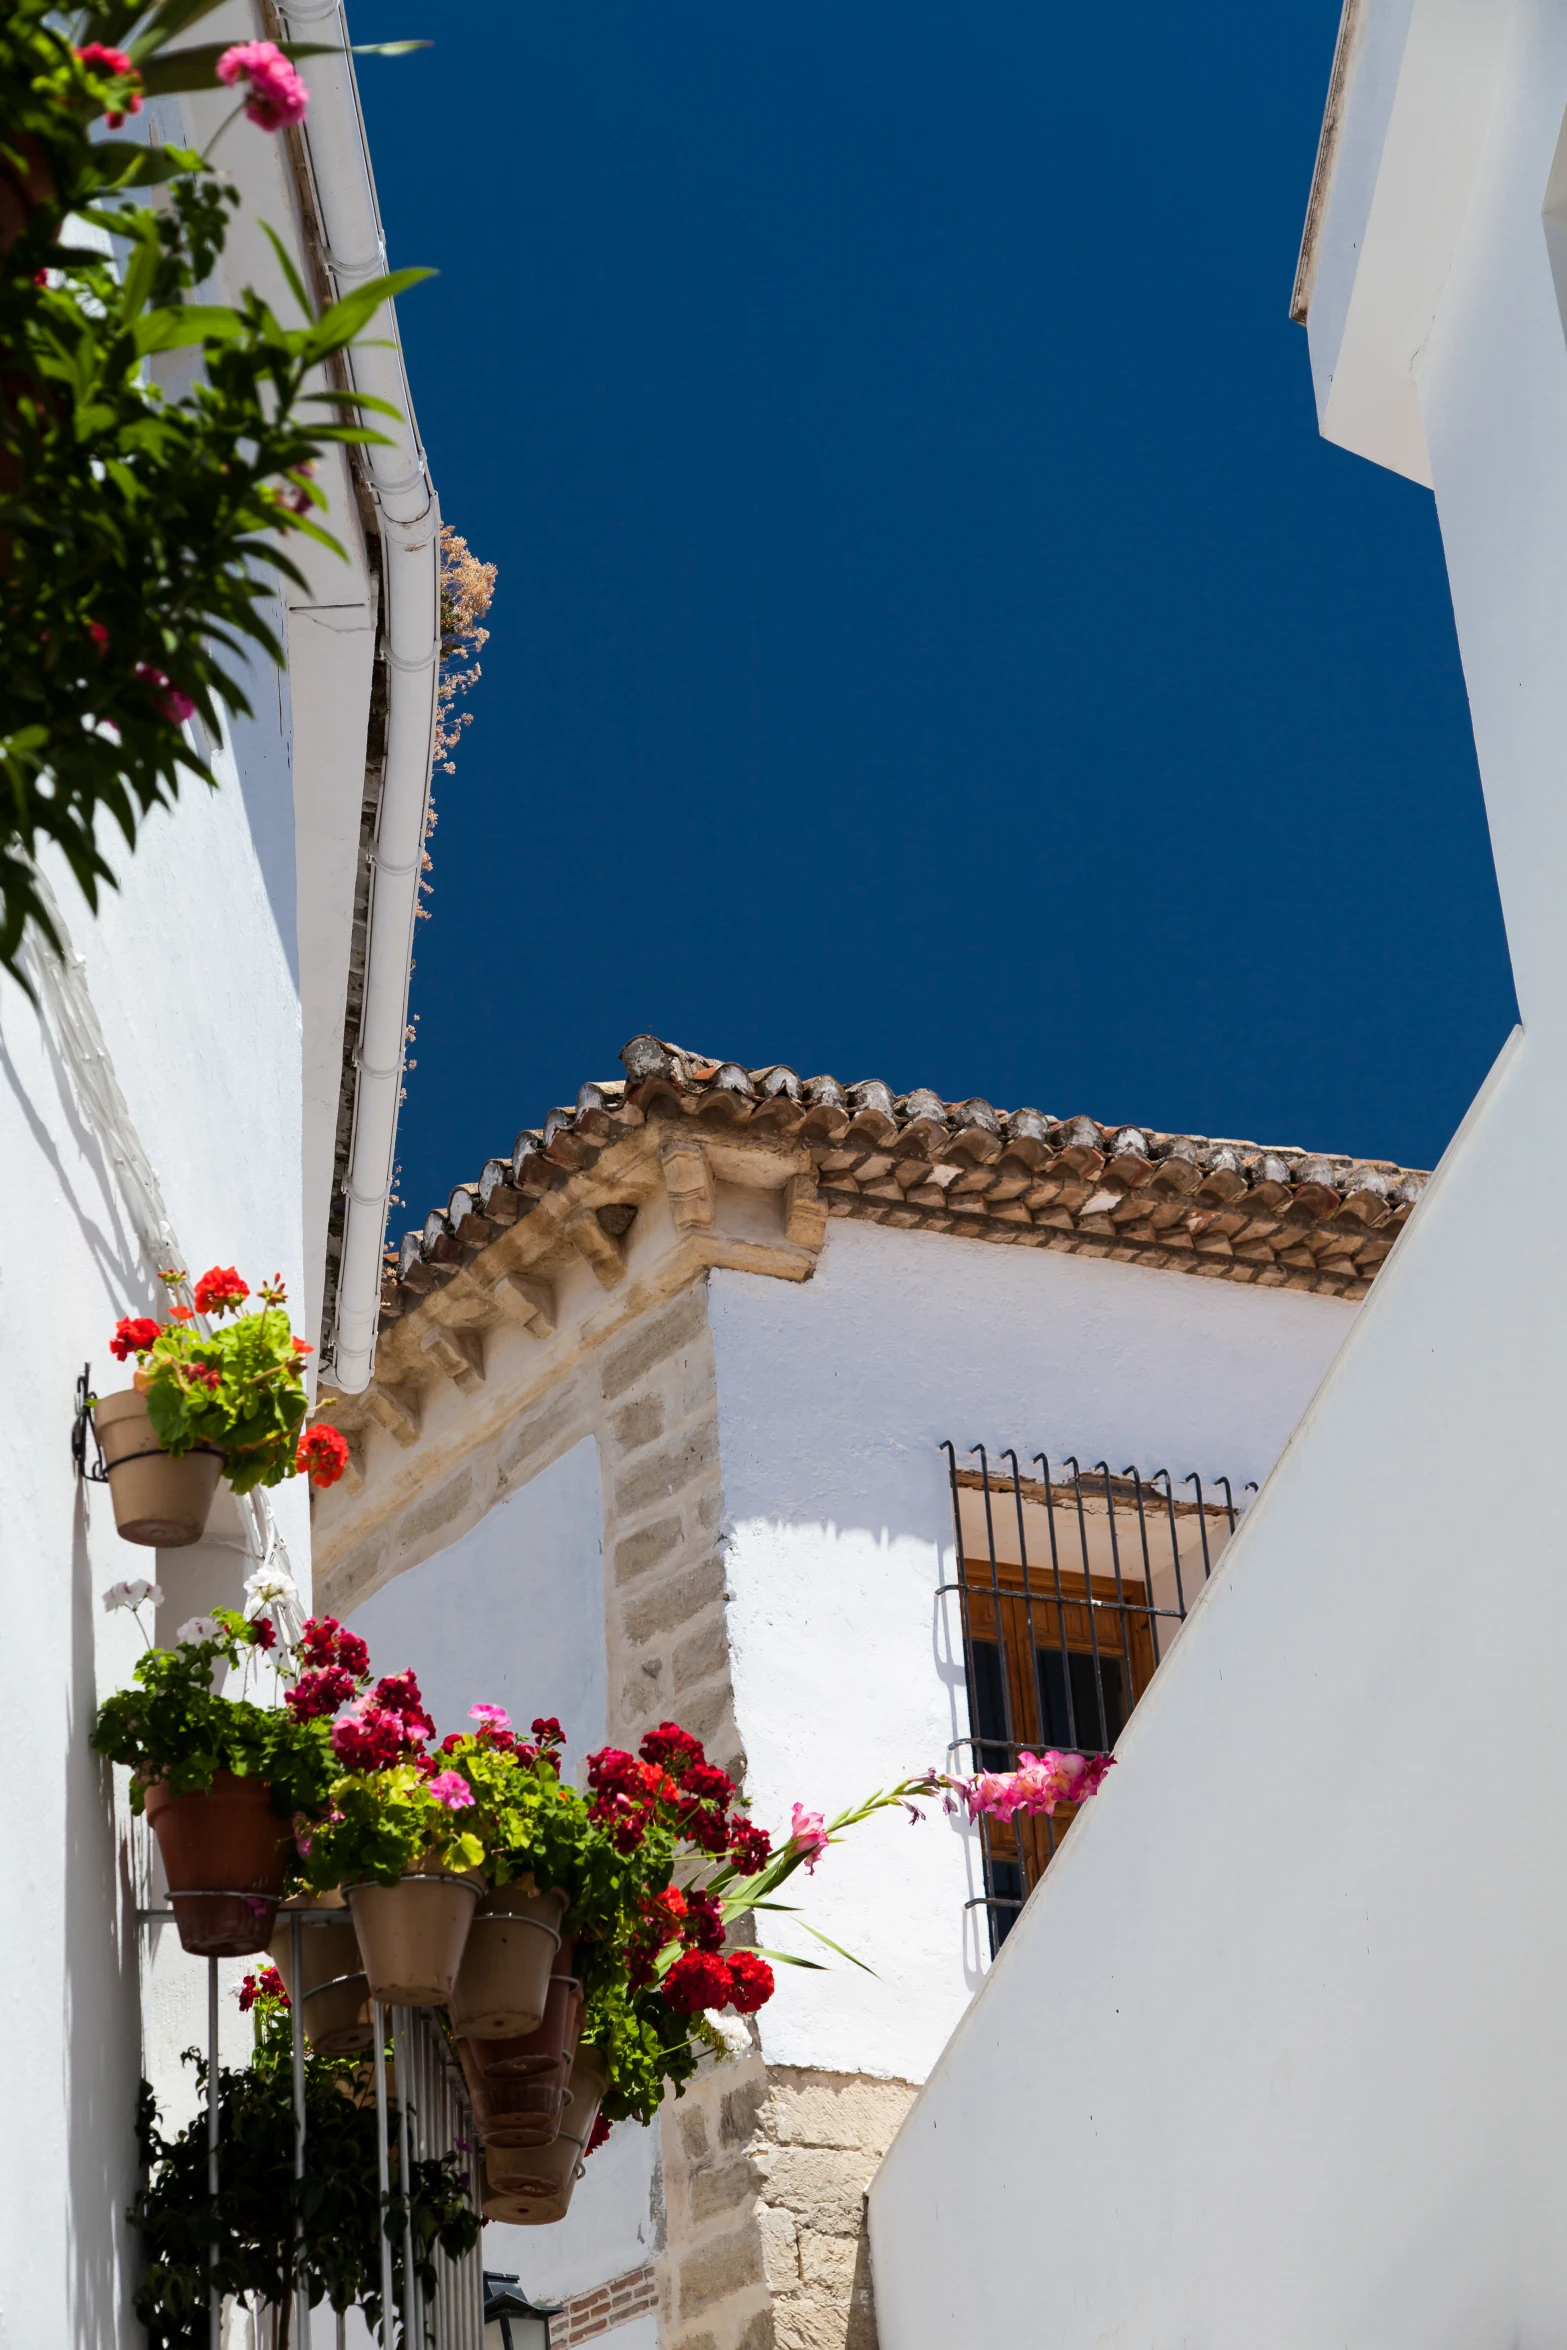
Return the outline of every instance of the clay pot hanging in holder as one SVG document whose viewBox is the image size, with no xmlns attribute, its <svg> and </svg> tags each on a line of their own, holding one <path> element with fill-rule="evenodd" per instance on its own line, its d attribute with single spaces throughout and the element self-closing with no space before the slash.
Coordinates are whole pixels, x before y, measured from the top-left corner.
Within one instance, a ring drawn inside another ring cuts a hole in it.
<svg viewBox="0 0 1567 2350">
<path fill-rule="evenodd" d="M 202 1539 L 225 1461 L 222 1452 L 201 1444 L 175 1457 L 160 1446 L 149 1416 L 145 1396 L 134 1390 L 122 1390 L 98 1398 L 93 1406 L 93 1420 L 105 1464 L 118 1534 L 137 1545 L 165 1548 L 185 1547 Z"/>
<path fill-rule="evenodd" d="M 576 2050 L 583 2010 L 583 1987 L 580 1979 L 563 1970 L 571 1964 L 571 1945 L 562 1945 L 561 1961 L 550 1978 L 542 2021 L 531 2033 L 501 2038 L 468 2035 L 458 2045 L 472 2049 L 479 2071 L 486 2079 L 552 2080 L 564 2087 Z"/>
<path fill-rule="evenodd" d="M 532 2149 L 500 2146 L 486 2149 L 483 2157 L 482 2208 L 484 2219 L 523 2225 L 549 2224 L 565 2217 L 586 2160 L 587 2151 L 607 2084 L 607 2068 L 597 2047 L 581 2046 L 571 2068 L 567 2107 L 557 2137 L 547 2145 Z"/>
<path fill-rule="evenodd" d="M 368 1985 L 356 1933 L 341 1892 L 294 1896 L 279 1909 L 270 1952 L 292 2001 L 300 2006 L 304 2034 L 313 2052 L 327 2057 L 354 2054 L 371 2047 L 372 2035 Z M 293 1936 L 288 1914 L 295 1908 L 332 1908 L 341 1912 L 341 1923 L 312 1920 L 300 1930 L 300 1980 L 296 1985 L 293 1963 Z"/>
<path fill-rule="evenodd" d="M 268 1950 L 293 1841 L 292 1828 L 271 1810 L 269 1785 L 219 1769 L 206 1792 L 173 1795 L 162 1781 L 152 1781 L 145 1790 L 145 1814 L 156 1836 L 182 1948 L 196 1956 L 244 1957 Z"/>
<path fill-rule="evenodd" d="M 566 1895 L 557 1889 L 540 1895 L 529 1876 L 480 1898 L 449 2008 L 454 2035 L 491 2040 L 511 2038 L 535 2032 L 544 2018 L 551 1975 L 557 1963 Z"/>
<path fill-rule="evenodd" d="M 419 1865 L 390 1887 L 368 1880 L 344 1887 L 372 1997 L 388 2005 L 429 2007 L 449 2005 L 481 1888 L 474 1879 L 446 1869 L 430 1854 Z"/>
</svg>

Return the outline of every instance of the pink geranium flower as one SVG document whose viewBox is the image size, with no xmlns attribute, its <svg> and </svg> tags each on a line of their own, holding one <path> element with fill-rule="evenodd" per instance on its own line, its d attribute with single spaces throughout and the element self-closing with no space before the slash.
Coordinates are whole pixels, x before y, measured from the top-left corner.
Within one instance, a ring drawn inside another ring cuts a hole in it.
<svg viewBox="0 0 1567 2350">
<path fill-rule="evenodd" d="M 137 663 L 134 673 L 138 679 L 160 690 L 158 700 L 165 715 L 174 725 L 182 725 L 194 715 L 196 706 L 193 700 L 180 689 L 172 685 L 165 672 L 147 663 Z M 188 1311 L 180 1318 L 189 1318 Z"/>
<path fill-rule="evenodd" d="M 481 1727 L 498 1731 L 510 1729 L 510 1718 L 506 1709 L 497 1705 L 481 1703 L 470 1707 L 470 1718 L 479 1723 Z"/>
<path fill-rule="evenodd" d="M 454 1811 L 473 1806 L 474 1795 L 466 1779 L 457 1771 L 449 1770 L 437 1774 L 428 1781 L 428 1792 L 437 1802 Z"/>
<path fill-rule="evenodd" d="M 816 1863 L 828 1847 L 829 1839 L 822 1812 L 808 1811 L 797 1801 L 793 1807 L 790 1829 L 790 1840 L 803 1855 L 807 1874 L 813 1874 Z"/>
<path fill-rule="evenodd" d="M 219 80 L 231 87 L 243 78 L 249 85 L 251 94 L 244 108 L 248 119 L 266 131 L 275 131 L 302 120 L 307 110 L 309 94 L 303 79 L 275 44 L 269 41 L 255 41 L 233 45 L 220 57 L 216 69 Z"/>
</svg>

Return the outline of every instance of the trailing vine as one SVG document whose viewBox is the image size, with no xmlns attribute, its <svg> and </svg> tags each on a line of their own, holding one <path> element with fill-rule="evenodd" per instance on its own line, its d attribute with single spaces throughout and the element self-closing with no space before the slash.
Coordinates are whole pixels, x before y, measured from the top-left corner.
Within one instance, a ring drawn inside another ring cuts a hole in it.
<svg viewBox="0 0 1567 2350">
<path fill-rule="evenodd" d="M 307 92 L 283 53 L 268 42 L 168 50 L 217 0 L 103 0 L 62 12 L 54 0 L 10 0 L 0 15 L 0 764 L 0 965 L 18 975 L 18 948 L 29 923 L 54 937 L 32 862 L 45 842 L 61 850 L 90 903 L 115 874 L 100 838 L 108 816 L 131 846 L 150 809 L 174 801 L 183 775 L 215 783 L 208 751 L 188 721 L 220 738 L 220 711 L 249 712 L 236 670 L 254 648 L 284 658 L 265 609 L 278 579 L 305 584 L 282 542 L 299 533 L 343 554 L 314 515 L 328 504 L 313 472 L 331 445 L 384 439 L 364 417 L 386 404 L 321 381 L 323 365 L 352 342 L 386 300 L 428 272 L 405 270 L 365 283 L 318 316 L 282 245 L 271 239 L 303 324 L 286 326 L 253 289 L 228 306 L 193 299 L 221 256 L 237 195 L 204 154 L 112 136 L 147 96 L 233 84 L 251 124 L 269 132 L 303 116 Z M 157 379 L 162 359 L 176 350 L 197 355 L 196 380 L 178 393 Z"/>
</svg>

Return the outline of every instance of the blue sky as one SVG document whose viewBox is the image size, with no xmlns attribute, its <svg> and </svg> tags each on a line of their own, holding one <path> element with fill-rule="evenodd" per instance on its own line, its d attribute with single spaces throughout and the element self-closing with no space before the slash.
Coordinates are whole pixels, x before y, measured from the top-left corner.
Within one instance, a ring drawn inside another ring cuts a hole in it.
<svg viewBox="0 0 1567 2350">
<path fill-rule="evenodd" d="M 359 38 L 432 34 L 434 49 L 361 75 L 393 260 L 441 270 L 401 306 L 414 392 L 445 514 L 501 572 L 473 727 L 439 792 L 432 921 L 421 925 L 413 996 L 421 1031 L 402 1129 L 402 1229 L 647 1029 L 715 1055 L 1112 1120 L 1433 1163 L 1516 1015 L 1430 496 L 1319 441 L 1289 294 L 1338 12 L 1337 0 L 1084 10 L 1013 0 L 957 11 L 922 0 L 574 0 L 570 9 L 405 0 L 355 12 Z"/>
</svg>

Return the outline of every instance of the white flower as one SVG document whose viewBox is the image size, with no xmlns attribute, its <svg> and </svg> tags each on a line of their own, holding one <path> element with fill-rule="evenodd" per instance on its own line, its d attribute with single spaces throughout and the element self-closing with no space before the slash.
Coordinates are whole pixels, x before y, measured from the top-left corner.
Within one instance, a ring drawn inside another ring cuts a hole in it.
<svg viewBox="0 0 1567 2350">
<path fill-rule="evenodd" d="M 244 1588 L 246 1599 L 253 1606 L 266 1606 L 297 1601 L 299 1596 L 297 1587 L 291 1576 L 283 1568 L 262 1564 L 247 1578 Z"/>
<path fill-rule="evenodd" d="M 221 1641 L 228 1637 L 224 1627 L 215 1619 L 209 1616 L 198 1616 L 189 1619 L 178 1628 L 175 1634 L 175 1640 L 178 1645 L 190 1644 L 194 1645 L 212 1641 Z"/>
<path fill-rule="evenodd" d="M 148 1599 L 157 1607 L 163 1603 L 164 1595 L 160 1586 L 143 1579 L 134 1579 L 113 1584 L 102 1596 L 102 1604 L 107 1612 L 126 1608 L 135 1609 Z"/>
</svg>

